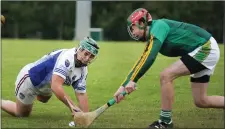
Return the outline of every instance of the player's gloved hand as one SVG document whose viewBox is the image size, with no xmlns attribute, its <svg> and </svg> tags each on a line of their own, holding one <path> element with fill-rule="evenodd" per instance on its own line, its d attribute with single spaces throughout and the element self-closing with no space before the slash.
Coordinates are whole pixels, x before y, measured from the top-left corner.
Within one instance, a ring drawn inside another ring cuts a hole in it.
<svg viewBox="0 0 225 129">
<path fill-rule="evenodd" d="M 120 86 L 116 92 L 115 91 L 114 97 L 117 103 L 119 103 L 122 99 L 123 101 L 124 97 L 121 93 L 124 91 L 125 91 L 129 94 L 135 90 L 136 90 L 136 83 L 132 81 L 131 81 L 125 86 L 127 87 Z"/>
</svg>

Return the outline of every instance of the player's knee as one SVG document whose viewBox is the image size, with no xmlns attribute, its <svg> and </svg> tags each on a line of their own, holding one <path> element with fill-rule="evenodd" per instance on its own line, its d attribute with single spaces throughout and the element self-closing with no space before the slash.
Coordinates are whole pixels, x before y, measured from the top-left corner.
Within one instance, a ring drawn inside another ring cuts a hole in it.
<svg viewBox="0 0 225 129">
<path fill-rule="evenodd" d="M 165 82 L 172 81 L 172 79 L 170 71 L 167 69 L 166 69 L 160 73 L 160 80 L 161 82 Z"/>
<path fill-rule="evenodd" d="M 208 105 L 206 97 L 202 97 L 202 98 L 195 99 L 194 102 L 195 106 L 199 108 L 206 108 L 210 106 Z"/>
<path fill-rule="evenodd" d="M 33 105 L 32 104 L 28 105 L 24 105 L 24 104 L 18 101 L 17 100 L 16 111 L 15 115 L 18 117 L 29 117 L 32 111 L 32 107 Z"/>
<path fill-rule="evenodd" d="M 29 117 L 31 112 L 32 111 L 26 110 L 28 111 L 18 112 L 17 111 L 16 116 L 19 117 Z"/>
<path fill-rule="evenodd" d="M 37 98 L 37 100 L 43 103 L 47 103 L 51 97 L 51 95 L 47 96 L 38 95 Z"/>
</svg>

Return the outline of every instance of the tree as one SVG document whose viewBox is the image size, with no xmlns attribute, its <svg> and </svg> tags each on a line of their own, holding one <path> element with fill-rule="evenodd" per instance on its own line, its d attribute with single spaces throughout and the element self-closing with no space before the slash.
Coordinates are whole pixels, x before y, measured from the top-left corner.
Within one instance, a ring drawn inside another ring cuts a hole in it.
<svg viewBox="0 0 225 129">
<path fill-rule="evenodd" d="M 223 14 L 223 42 L 225 45 L 225 2 L 223 2 L 223 11 L 224 9 Z"/>
<path fill-rule="evenodd" d="M 130 2 L 126 1 L 92 1 L 92 8 L 91 27 L 103 28 L 104 35 L 104 39 L 111 40 L 122 40 L 120 41 L 132 40 L 129 36 L 127 32 L 126 23 L 127 18 L 130 14 L 135 9 L 142 7 L 147 9 L 152 14 L 153 19 L 164 18 L 172 19 L 190 23 L 195 24 L 209 31 L 218 42 L 222 42 L 225 38 L 225 34 L 222 34 L 225 30 L 223 25 L 225 20 L 224 11 L 224 3 L 221 1 L 134 1 Z M 76 1 L 2 1 L 2 10 L 1 8 L 2 13 L 6 18 L 6 25 L 4 25 L 2 33 L 2 37 L 29 38 L 37 37 L 37 33 L 39 33 L 41 38 L 48 39 L 73 39 L 75 22 L 75 7 Z"/>
</svg>

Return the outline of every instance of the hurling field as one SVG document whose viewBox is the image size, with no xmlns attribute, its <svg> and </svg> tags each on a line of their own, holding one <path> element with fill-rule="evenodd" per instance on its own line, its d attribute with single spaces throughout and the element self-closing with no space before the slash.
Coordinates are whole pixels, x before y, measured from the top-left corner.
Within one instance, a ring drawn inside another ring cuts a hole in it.
<svg viewBox="0 0 225 129">
<path fill-rule="evenodd" d="M 152 122 L 159 118 L 160 106 L 160 89 L 159 76 L 160 72 L 178 58 L 169 58 L 159 54 L 155 62 L 149 71 L 142 78 L 138 83 L 138 90 L 126 97 L 126 99 L 119 104 L 116 104 L 103 113 L 89 128 L 145 128 Z M 89 105 L 91 111 L 101 106 L 111 98 L 132 67 L 141 54 L 144 48 L 144 44 L 140 43 L 110 42 L 100 42 L 100 52 L 98 57 L 89 67 L 89 71 L 87 83 L 87 90 L 89 98 Z M 79 42 L 66 41 L 36 40 L 2 40 L 2 48 L 1 55 L 2 59 L 1 84 L 1 97 L 4 99 L 9 99 L 15 101 L 14 88 L 14 83 L 17 75 L 21 68 L 28 63 L 32 62 L 41 57 L 45 54 L 55 49 L 73 47 Z M 175 80 L 175 102 L 173 106 L 173 120 L 176 128 L 224 128 L 224 110 L 220 109 L 200 109 L 195 107 L 192 100 L 189 77 L 183 77 Z M 69 128 L 68 124 L 72 119 L 69 109 L 53 95 L 47 104 L 45 104 L 35 101 L 32 113 L 29 118 L 15 118 L 2 111 L 1 112 L 1 124 L 3 128 Z M 220 45 L 221 54 L 220 59 L 215 71 L 214 76 L 211 77 L 211 81 L 208 90 L 208 95 L 224 95 L 224 46 Z M 65 86 L 64 89 L 72 98 L 76 102 L 73 89 Z"/>
</svg>

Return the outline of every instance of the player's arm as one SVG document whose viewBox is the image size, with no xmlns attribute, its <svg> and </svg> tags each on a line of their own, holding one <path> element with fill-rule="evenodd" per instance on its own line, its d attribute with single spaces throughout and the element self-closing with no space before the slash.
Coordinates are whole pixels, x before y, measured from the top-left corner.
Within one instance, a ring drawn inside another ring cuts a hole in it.
<svg viewBox="0 0 225 129">
<path fill-rule="evenodd" d="M 88 112 L 89 110 L 88 101 L 88 97 L 87 93 L 81 93 L 75 92 L 76 98 L 77 96 L 77 101 L 79 102 L 79 106 L 82 111 L 84 112 Z"/>
<path fill-rule="evenodd" d="M 152 36 L 151 37 L 151 38 L 146 46 L 145 50 L 140 58 L 137 62 L 133 67 L 128 75 L 122 84 L 124 87 L 128 84 L 128 82 L 132 81 L 136 83 L 147 71 L 152 65 L 154 62 L 160 49 L 162 45 L 162 43 L 156 38 Z"/>
<path fill-rule="evenodd" d="M 64 78 L 56 74 L 53 74 L 51 84 L 51 88 L 56 97 L 61 101 L 68 107 L 70 108 L 67 102 L 64 97 L 65 95 L 69 100 L 74 106 L 74 104 L 73 102 L 70 98 L 65 92 L 63 88 L 63 84 L 65 80 Z"/>
<path fill-rule="evenodd" d="M 86 90 L 86 86 L 87 72 L 87 68 L 84 68 L 82 74 L 81 78 L 75 82 L 73 83 L 72 84 L 73 89 L 74 89 L 77 100 L 79 104 L 79 106 L 83 112 L 87 112 L 89 111 L 88 100 L 88 96 Z"/>
<path fill-rule="evenodd" d="M 70 108 L 69 104 L 68 104 L 66 99 L 65 98 L 66 96 L 68 100 L 74 105 L 73 101 L 71 99 L 66 93 L 63 88 L 63 85 L 66 79 L 67 74 L 68 76 L 70 66 L 71 64 L 69 58 L 67 58 L 67 55 L 62 55 L 61 57 L 57 59 L 57 62 L 54 69 L 53 68 L 53 72 L 51 80 L 51 88 L 56 97 L 61 101 L 68 107 Z"/>
</svg>

